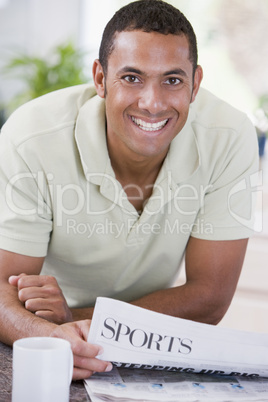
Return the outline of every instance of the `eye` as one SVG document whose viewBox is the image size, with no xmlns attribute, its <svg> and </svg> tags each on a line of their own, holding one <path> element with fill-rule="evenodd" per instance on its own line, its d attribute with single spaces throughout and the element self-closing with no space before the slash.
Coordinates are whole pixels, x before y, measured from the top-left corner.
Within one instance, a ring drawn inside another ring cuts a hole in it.
<svg viewBox="0 0 268 402">
<path fill-rule="evenodd" d="M 132 75 L 127 75 L 123 77 L 123 79 L 130 83 L 137 83 L 141 81 L 136 77 L 137 76 Z"/>
<path fill-rule="evenodd" d="M 172 77 L 168 78 L 165 82 L 166 84 L 171 85 L 177 85 L 181 83 L 181 80 L 179 78 L 175 77 Z"/>
</svg>

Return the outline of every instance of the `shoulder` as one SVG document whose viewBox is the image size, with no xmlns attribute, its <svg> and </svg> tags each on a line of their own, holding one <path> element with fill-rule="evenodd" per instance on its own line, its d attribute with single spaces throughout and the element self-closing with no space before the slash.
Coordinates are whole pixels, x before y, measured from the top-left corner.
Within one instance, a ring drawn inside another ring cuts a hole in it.
<svg viewBox="0 0 268 402">
<path fill-rule="evenodd" d="M 8 136 L 10 141 L 16 146 L 18 146 L 29 139 L 38 136 L 56 132 L 64 128 L 73 128 L 76 122 L 77 116 L 82 106 L 91 98 L 96 95 L 95 87 L 87 85 L 80 85 L 67 88 L 52 92 L 28 102 L 17 109 L 9 118 L 2 128 L 1 137 Z"/>
<path fill-rule="evenodd" d="M 232 106 L 223 100 L 219 98 L 204 88 L 200 88 L 200 90 L 192 106 L 193 111 L 195 116 L 194 119 L 194 124 L 202 126 L 205 128 L 218 128 L 235 130 L 239 130 L 244 123 L 246 121 L 250 123 L 248 118 L 247 118 L 246 114 Z"/>
<path fill-rule="evenodd" d="M 245 150 L 251 148 L 256 152 L 257 142 L 257 138 L 256 131 L 252 123 L 248 117 L 244 112 L 240 111 L 206 90 L 201 88 L 200 92 L 191 107 L 192 109 L 192 118 L 191 125 L 195 134 L 196 139 L 200 147 L 204 149 L 207 153 L 208 149 L 215 152 L 215 147 L 223 147 L 226 149 L 230 149 L 235 146 L 237 147 L 241 147 Z"/>
</svg>

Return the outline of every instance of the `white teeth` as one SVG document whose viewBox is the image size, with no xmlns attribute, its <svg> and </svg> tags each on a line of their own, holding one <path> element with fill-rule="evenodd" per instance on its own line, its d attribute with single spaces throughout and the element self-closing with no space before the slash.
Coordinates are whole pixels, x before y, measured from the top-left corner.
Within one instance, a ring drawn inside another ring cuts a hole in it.
<svg viewBox="0 0 268 402">
<path fill-rule="evenodd" d="M 133 122 L 139 126 L 139 127 L 145 131 L 156 131 L 163 128 L 165 125 L 167 123 L 168 119 L 155 123 L 149 123 L 144 121 L 140 119 L 138 119 L 132 116 L 131 118 Z"/>
</svg>

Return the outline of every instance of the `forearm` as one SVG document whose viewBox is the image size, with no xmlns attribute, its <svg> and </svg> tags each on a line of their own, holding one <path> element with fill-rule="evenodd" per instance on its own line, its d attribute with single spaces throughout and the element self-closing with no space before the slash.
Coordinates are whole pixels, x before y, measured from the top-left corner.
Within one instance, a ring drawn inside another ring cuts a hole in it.
<svg viewBox="0 0 268 402">
<path fill-rule="evenodd" d="M 220 297 L 216 297 L 214 293 L 209 291 L 205 285 L 203 286 L 196 283 L 187 283 L 181 286 L 157 291 L 147 295 L 139 299 L 132 301 L 131 304 L 161 313 L 173 316 L 200 322 L 216 325 L 223 317 L 229 307 L 229 303 L 224 300 Z"/>
<path fill-rule="evenodd" d="M 18 300 L 17 289 L 5 282 L 0 284 L 0 292 L 1 296 L 0 301 L 0 340 L 7 344 L 12 345 L 15 340 L 23 337 L 36 336 L 49 336 L 57 326 L 57 325 L 47 321 L 26 310 L 21 302 Z"/>
<path fill-rule="evenodd" d="M 131 302 L 131 304 L 161 313 L 190 320 L 212 324 L 217 324 L 222 318 L 227 310 L 228 306 L 225 302 L 215 299 L 215 295 L 209 292 L 205 285 L 203 287 L 198 283 L 187 283 L 187 284 L 177 287 L 161 290 L 151 293 Z M 89 308 L 71 309 L 74 321 L 91 318 L 93 314 L 94 308 Z"/>
<path fill-rule="evenodd" d="M 242 267 L 247 245 L 248 239 L 242 239 L 230 241 L 208 241 L 190 237 L 187 245 L 185 259 L 186 283 L 181 286 L 154 292 L 132 302 L 132 304 L 162 313 L 191 320 L 212 324 L 216 324 L 222 319 L 228 308 L 234 295 Z"/>
</svg>

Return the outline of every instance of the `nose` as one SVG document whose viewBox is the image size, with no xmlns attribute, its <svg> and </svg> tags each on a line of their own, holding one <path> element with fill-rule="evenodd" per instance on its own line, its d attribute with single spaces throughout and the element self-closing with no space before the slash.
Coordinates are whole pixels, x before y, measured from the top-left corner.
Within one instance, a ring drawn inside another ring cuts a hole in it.
<svg viewBox="0 0 268 402">
<path fill-rule="evenodd" d="M 139 108 L 146 111 L 151 114 L 157 114 L 166 110 L 167 108 L 167 101 L 164 92 L 163 87 L 162 89 L 160 84 L 154 83 L 147 83 L 141 90 L 138 103 Z"/>
</svg>

